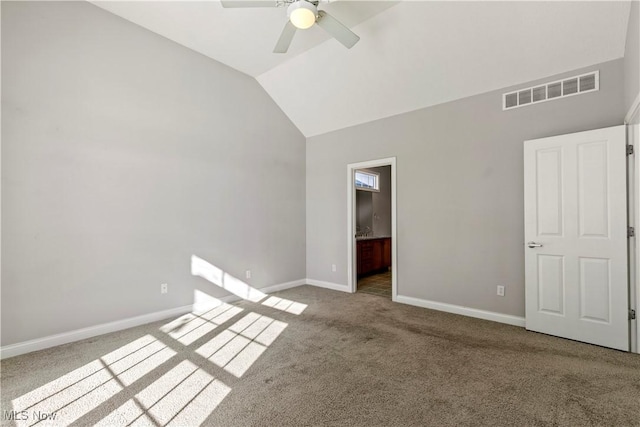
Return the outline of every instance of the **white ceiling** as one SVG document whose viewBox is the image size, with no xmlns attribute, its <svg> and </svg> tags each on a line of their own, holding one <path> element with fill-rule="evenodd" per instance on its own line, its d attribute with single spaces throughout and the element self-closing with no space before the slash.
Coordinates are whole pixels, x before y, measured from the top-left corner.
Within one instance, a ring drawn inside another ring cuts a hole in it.
<svg viewBox="0 0 640 427">
<path fill-rule="evenodd" d="M 316 26 L 306 31 L 298 31 L 287 54 L 274 54 L 273 50 L 287 19 L 286 8 L 223 8 L 220 2 L 215 0 L 195 1 L 176 0 L 170 1 L 92 1 L 92 3 L 106 10 L 247 74 L 255 77 L 283 63 L 301 53 L 329 39 L 328 35 L 321 29 Z M 327 11 L 346 25 L 351 27 L 396 4 L 398 2 L 380 1 L 334 1 L 322 4 L 320 8 Z M 264 0 L 265 3 L 275 3 L 276 0 Z"/>
<path fill-rule="evenodd" d="M 273 54 L 272 50 L 286 20 L 286 11 L 280 8 L 223 9 L 217 1 L 197 2 L 173 1 L 154 2 L 126 1 L 122 2 L 93 2 L 98 6 L 232 67 L 255 77 L 305 136 L 311 136 L 389 116 L 505 87 L 618 58 L 623 57 L 630 1 L 580 2 L 404 1 L 399 3 L 379 1 L 341 1 L 321 6 L 350 27 L 362 38 L 350 51 L 315 27 L 306 31 L 298 31 L 289 52 L 284 55 Z"/>
</svg>

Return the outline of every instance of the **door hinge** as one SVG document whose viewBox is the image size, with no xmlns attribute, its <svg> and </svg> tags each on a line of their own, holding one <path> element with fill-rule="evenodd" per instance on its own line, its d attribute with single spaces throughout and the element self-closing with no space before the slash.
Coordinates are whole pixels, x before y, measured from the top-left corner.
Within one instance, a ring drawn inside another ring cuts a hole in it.
<svg viewBox="0 0 640 427">
<path fill-rule="evenodd" d="M 635 231 L 634 227 L 628 227 L 628 237 L 635 237 Z"/>
<path fill-rule="evenodd" d="M 629 312 L 629 319 L 631 320 L 635 320 L 636 318 L 636 311 L 634 309 L 630 309 Z"/>
<path fill-rule="evenodd" d="M 627 145 L 626 148 L 627 155 L 633 155 L 634 153 L 634 146 L 632 145 Z"/>
</svg>

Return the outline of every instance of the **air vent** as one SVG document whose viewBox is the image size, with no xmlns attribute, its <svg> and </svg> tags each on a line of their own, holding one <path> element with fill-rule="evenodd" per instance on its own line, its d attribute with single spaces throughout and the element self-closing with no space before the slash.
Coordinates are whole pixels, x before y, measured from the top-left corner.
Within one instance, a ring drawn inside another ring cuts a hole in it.
<svg viewBox="0 0 640 427">
<path fill-rule="evenodd" d="M 543 85 L 519 90 L 514 92 L 506 93 L 503 96 L 503 110 L 505 110 L 538 103 L 599 90 L 599 71 L 595 71 L 590 73 L 568 78 L 563 80 L 551 82 Z"/>
<path fill-rule="evenodd" d="M 519 94 L 519 105 L 522 105 L 527 104 L 531 102 L 531 89 L 526 89 L 528 90 L 520 91 Z"/>
<path fill-rule="evenodd" d="M 535 102 L 542 101 L 546 99 L 546 86 L 541 86 L 539 87 L 533 88 L 532 93 L 533 91 L 533 102 Z"/>
<path fill-rule="evenodd" d="M 592 90 L 596 89 L 598 79 L 597 78 L 596 74 L 589 74 L 584 76 L 580 77 L 580 92 L 583 92 Z"/>
<path fill-rule="evenodd" d="M 517 93 L 513 93 L 505 95 L 505 107 L 508 108 L 514 107 L 518 105 L 518 97 Z"/>
<path fill-rule="evenodd" d="M 548 97 L 548 99 L 553 99 L 562 96 L 562 83 L 560 82 L 556 82 L 547 85 Z"/>
<path fill-rule="evenodd" d="M 578 79 L 576 78 L 575 78 L 563 81 L 563 96 L 574 94 L 578 92 Z"/>
</svg>

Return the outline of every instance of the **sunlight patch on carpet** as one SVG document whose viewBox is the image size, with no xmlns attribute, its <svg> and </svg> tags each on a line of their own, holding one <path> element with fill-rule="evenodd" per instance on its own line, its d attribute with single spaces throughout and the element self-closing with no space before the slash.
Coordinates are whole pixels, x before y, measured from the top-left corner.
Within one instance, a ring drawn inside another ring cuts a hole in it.
<svg viewBox="0 0 640 427">
<path fill-rule="evenodd" d="M 150 372 L 158 366 L 172 357 L 177 353 L 150 335 L 146 335 L 106 355 L 52 381 L 12 401 L 14 411 L 26 411 L 26 419 L 16 420 L 16 426 L 31 426 L 38 422 L 36 414 L 55 414 L 56 425 L 67 425 L 77 420 Z"/>
<path fill-rule="evenodd" d="M 173 368 L 104 418 L 96 425 L 104 427 L 129 425 L 136 426 L 140 425 L 165 426 L 196 426 L 202 424 L 205 420 L 222 401 L 232 389 L 204 371 L 191 362 L 185 360 Z"/>
<path fill-rule="evenodd" d="M 286 299 L 277 297 L 276 296 L 272 296 L 265 300 L 262 304 L 269 307 L 290 313 L 294 314 L 299 315 L 307 308 L 307 304 L 300 303 Z"/>
<path fill-rule="evenodd" d="M 224 303 L 221 303 L 217 306 L 210 309 L 200 309 L 184 315 L 162 326 L 160 330 L 179 342 L 184 345 L 189 345 L 212 331 L 244 310 L 241 308 Z"/>
<path fill-rule="evenodd" d="M 241 377 L 286 328 L 288 324 L 263 315 L 251 312 L 222 332 L 197 349 L 196 353 L 206 358 L 211 362 L 237 377 Z"/>
</svg>

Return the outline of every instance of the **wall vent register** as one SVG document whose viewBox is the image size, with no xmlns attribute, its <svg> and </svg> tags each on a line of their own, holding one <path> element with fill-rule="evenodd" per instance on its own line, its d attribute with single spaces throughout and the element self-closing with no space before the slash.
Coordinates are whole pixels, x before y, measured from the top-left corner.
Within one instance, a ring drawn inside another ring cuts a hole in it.
<svg viewBox="0 0 640 427">
<path fill-rule="evenodd" d="M 596 71 L 556 81 L 503 94 L 503 110 L 507 110 L 520 107 L 586 93 L 599 90 L 599 71 Z"/>
</svg>

